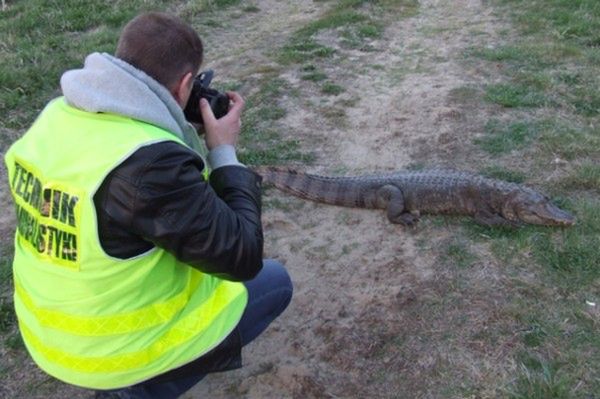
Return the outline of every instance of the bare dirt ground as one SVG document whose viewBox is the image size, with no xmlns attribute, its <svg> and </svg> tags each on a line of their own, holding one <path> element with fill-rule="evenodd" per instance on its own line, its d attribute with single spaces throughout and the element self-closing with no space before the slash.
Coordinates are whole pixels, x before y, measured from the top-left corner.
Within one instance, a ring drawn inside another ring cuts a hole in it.
<svg viewBox="0 0 600 399">
<path fill-rule="evenodd" d="M 245 349 L 245 365 L 242 370 L 209 376 L 185 396 L 189 398 L 214 397 L 280 398 L 313 397 L 353 398 L 372 397 L 424 398 L 495 397 L 514 365 L 506 354 L 512 344 L 509 324 L 502 316 L 506 292 L 502 291 L 506 276 L 485 247 L 470 247 L 481 259 L 467 273 L 447 269 L 437 248 L 452 240 L 457 226 L 425 221 L 414 230 L 388 224 L 383 213 L 316 205 L 268 191 L 266 197 L 281 205 L 265 209 L 266 256 L 285 262 L 295 285 L 295 299 L 282 317 L 258 340 Z M 417 15 L 393 21 L 382 38 L 369 43 L 376 51 L 343 50 L 347 56 L 327 65 L 325 71 L 347 90 L 332 100 L 321 100 L 322 94 L 308 91 L 293 67 L 279 75 L 306 95 L 284 99 L 288 116 L 278 126 L 284 136 L 298 138 L 304 147 L 317 153 L 316 161 L 307 170 L 323 173 L 361 173 L 404 168 L 414 165 L 444 165 L 471 171 L 481 167 L 484 157 L 471 147 L 471 138 L 480 133 L 491 110 L 484 105 L 455 99 L 462 88 L 494 79 L 493 72 L 463 62 L 468 48 L 496 42 L 502 25 L 482 0 L 435 1 L 421 0 Z M 288 30 L 317 15 L 323 7 L 318 2 L 257 2 L 261 10 L 270 10 L 269 21 L 286 18 L 286 25 L 253 32 L 252 40 L 242 40 L 232 54 L 242 55 L 244 61 L 237 69 L 235 61 L 221 61 L 218 66 L 229 67 L 228 73 L 241 77 L 258 68 L 251 60 L 261 63 L 264 43 L 277 37 L 276 29 Z M 323 109 L 351 103 L 344 118 L 333 119 L 323 116 Z M 336 48 L 336 38 L 323 34 L 320 42 Z M 246 38 L 242 20 L 236 32 Z"/>
</svg>

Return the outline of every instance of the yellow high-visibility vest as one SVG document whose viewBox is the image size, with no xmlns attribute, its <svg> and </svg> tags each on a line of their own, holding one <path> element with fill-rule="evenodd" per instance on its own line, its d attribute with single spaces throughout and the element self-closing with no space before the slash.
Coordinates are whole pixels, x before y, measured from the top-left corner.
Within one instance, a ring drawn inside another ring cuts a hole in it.
<svg viewBox="0 0 600 399">
<path fill-rule="evenodd" d="M 93 196 L 109 172 L 142 146 L 161 141 L 181 141 L 171 133 L 154 126 L 117 115 L 85 112 L 70 106 L 60 97 L 49 104 L 26 134 L 11 146 L 5 157 L 10 187 L 16 207 L 17 223 L 14 264 L 15 308 L 23 340 L 34 361 L 47 373 L 68 383 L 89 388 L 108 389 L 129 386 L 190 362 L 217 346 L 237 326 L 247 302 L 247 291 L 242 283 L 223 280 L 203 273 L 179 261 L 167 251 L 157 247 L 139 256 L 124 261 L 105 254 L 100 244 Z"/>
</svg>

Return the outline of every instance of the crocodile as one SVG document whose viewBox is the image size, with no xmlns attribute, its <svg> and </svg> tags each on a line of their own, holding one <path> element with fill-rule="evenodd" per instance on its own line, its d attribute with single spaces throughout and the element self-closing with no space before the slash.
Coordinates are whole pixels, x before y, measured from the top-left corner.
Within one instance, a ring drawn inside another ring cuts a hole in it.
<svg viewBox="0 0 600 399">
<path fill-rule="evenodd" d="M 497 179 L 488 178 L 467 172 L 439 169 L 415 171 L 403 171 L 373 175 L 346 177 L 342 176 L 338 177 L 313 175 L 288 168 L 268 167 L 256 167 L 255 171 L 262 176 L 264 183 L 301 198 L 322 203 L 348 207 L 384 209 L 390 222 L 408 226 L 413 225 L 418 221 L 421 214 L 469 215 L 477 222 L 487 226 L 502 226 L 515 227 L 525 224 L 552 226 L 569 226 L 575 224 L 575 217 L 553 204 L 548 197 L 526 186 Z"/>
</svg>

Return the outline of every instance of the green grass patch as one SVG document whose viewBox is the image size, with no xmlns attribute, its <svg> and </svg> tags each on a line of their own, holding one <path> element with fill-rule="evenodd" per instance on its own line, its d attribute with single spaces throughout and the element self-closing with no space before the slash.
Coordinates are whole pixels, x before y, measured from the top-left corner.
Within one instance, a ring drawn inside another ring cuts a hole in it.
<svg viewBox="0 0 600 399">
<path fill-rule="evenodd" d="M 526 180 L 526 176 L 523 172 L 511 170 L 498 165 L 491 165 L 487 166 L 481 170 L 481 174 L 490 178 L 502 180 L 515 183 L 522 183 Z"/>
<path fill-rule="evenodd" d="M 336 84 L 329 82 L 327 82 L 323 84 L 321 88 L 321 92 L 324 94 L 331 95 L 338 95 L 345 91 L 343 87 Z"/>
<path fill-rule="evenodd" d="M 293 139 L 283 139 L 279 133 L 274 130 L 272 126 L 275 121 L 282 118 L 286 115 L 286 110 L 278 105 L 278 99 L 291 90 L 285 80 L 269 76 L 261 83 L 259 91 L 246 99 L 246 109 L 244 113 L 238 154 L 241 161 L 249 165 L 276 164 L 292 161 L 302 161 L 308 163 L 312 160 L 312 155 L 301 151 L 300 141 Z"/>
<path fill-rule="evenodd" d="M 204 7 L 208 7 L 216 8 L 227 7 L 241 4 L 241 0 L 205 0 L 200 2 L 201 4 L 204 3 Z"/>
<path fill-rule="evenodd" d="M 309 23 L 294 33 L 288 42 L 277 54 L 277 58 L 282 64 L 298 63 L 310 60 L 330 57 L 335 54 L 335 49 L 318 42 L 317 35 L 325 31 L 338 31 L 336 35 L 342 38 L 342 44 L 347 47 L 371 50 L 365 44 L 365 40 L 380 38 L 383 34 L 386 25 L 383 21 L 387 15 L 394 13 L 395 17 L 413 15 L 418 8 L 418 2 L 414 0 L 342 0 L 337 2 L 319 18 Z"/>
<path fill-rule="evenodd" d="M 0 127 L 22 129 L 31 123 L 35 116 L 51 97 L 59 94 L 59 77 L 65 70 L 81 66 L 85 55 L 94 51 L 114 52 L 121 27 L 139 12 L 163 7 L 168 2 L 139 0 L 115 3 L 101 2 L 83 2 L 75 0 L 58 1 L 33 0 L 26 2 L 11 2 L 0 18 L 0 35 L 3 39 L 0 48 L 0 112 L 3 116 L 0 120 Z"/>
<path fill-rule="evenodd" d="M 254 5 L 248 5 L 250 6 L 245 6 L 243 9 L 243 11 L 250 13 L 256 13 L 261 11 L 261 10 L 258 6 Z"/>
<path fill-rule="evenodd" d="M 596 79 L 593 81 L 587 82 L 585 85 L 577 86 L 571 90 L 571 92 L 566 95 L 567 100 L 574 108 L 577 113 L 587 117 L 594 117 L 600 115 L 600 79 Z"/>
<path fill-rule="evenodd" d="M 561 369 L 562 365 L 558 362 L 550 362 L 543 359 L 537 359 L 532 357 L 525 363 L 521 363 L 516 380 L 512 386 L 507 391 L 508 398 L 513 399 L 568 399 L 572 398 L 573 381 L 568 378 Z"/>
<path fill-rule="evenodd" d="M 465 218 L 462 223 L 465 228 L 465 232 L 467 236 L 476 241 L 488 242 L 493 255 L 507 265 L 520 265 L 522 261 L 528 259 L 532 238 L 541 232 L 542 228 L 527 225 L 517 229 L 499 226 L 497 227 L 488 227 L 477 223 L 471 218 Z"/>
<path fill-rule="evenodd" d="M 600 167 L 597 161 L 600 157 L 600 52 L 597 44 L 600 37 L 600 2 L 593 0 L 534 0 L 527 2 L 516 0 L 498 0 L 508 14 L 513 16 L 521 33 L 517 41 L 492 48 L 474 50 L 472 54 L 484 60 L 501 64 L 507 83 L 488 86 L 485 99 L 509 108 L 520 108 L 523 113 L 529 108 L 547 107 L 550 112 L 560 116 L 538 122 L 513 122 L 503 125 L 493 121 L 488 124 L 487 135 L 477 143 L 493 155 L 531 146 L 536 148 L 534 155 L 541 161 L 559 158 L 570 163 L 569 167 L 552 188 L 554 192 L 561 192 L 570 197 L 580 196 L 587 199 L 575 201 L 563 200 L 560 205 L 576 214 L 577 222 L 575 226 L 561 230 L 529 227 L 514 233 L 499 234 L 489 231 L 481 233 L 489 237 L 492 249 L 497 256 L 514 266 L 525 267 L 533 260 L 552 283 L 569 294 L 586 292 L 596 286 L 599 277 L 598 262 L 600 258 L 600 202 L 588 198 L 595 198 L 600 186 Z M 541 389 L 539 377 L 548 376 L 549 367 L 545 372 L 541 369 L 522 380 L 523 385 L 527 380 L 534 391 Z M 525 389 L 526 383 L 519 391 L 527 397 L 543 397 L 562 396 L 549 390 L 540 396 Z M 576 351 L 570 341 L 559 344 L 567 351 Z M 590 367 L 597 367 L 600 360 L 596 358 Z M 595 340 L 589 334 L 583 341 L 589 342 Z"/>
<path fill-rule="evenodd" d="M 335 50 L 327 46 L 319 44 L 313 39 L 294 39 L 283 47 L 279 52 L 277 58 L 280 63 L 287 64 L 296 63 L 322 58 L 330 58 L 335 52 Z"/>
<path fill-rule="evenodd" d="M 508 108 L 523 107 L 540 107 L 549 103 L 549 100 L 543 93 L 531 86 L 523 84 L 510 83 L 490 84 L 486 90 L 485 99 L 489 101 L 503 106 Z"/>
<path fill-rule="evenodd" d="M 304 80 L 308 81 L 319 82 L 324 80 L 327 79 L 327 75 L 325 73 L 321 72 L 310 72 L 312 73 L 305 74 L 301 76 L 301 79 Z"/>
<path fill-rule="evenodd" d="M 0 296 L 3 294 L 6 287 L 12 287 L 12 259 L 2 254 L 3 258 L 0 262 Z M 4 245 L 9 245 L 10 242 L 5 242 Z"/>
<path fill-rule="evenodd" d="M 341 43 L 344 47 L 363 50 L 361 51 L 371 51 L 372 47 L 369 43 L 371 40 L 381 38 L 385 29 L 385 24 L 372 20 L 359 23 L 353 26 L 343 29 L 340 34 L 342 39 Z"/>
<path fill-rule="evenodd" d="M 547 336 L 545 329 L 539 323 L 535 323 L 529 326 L 531 327 L 522 335 L 523 344 L 527 347 L 533 348 L 541 346 L 545 340 Z"/>
<path fill-rule="evenodd" d="M 24 352 L 26 348 L 19 331 L 15 328 L 12 332 L 9 332 L 4 341 L 5 346 L 9 349 L 13 351 L 17 351 Z"/>
<path fill-rule="evenodd" d="M 600 277 L 600 269 L 597 264 L 600 257 L 600 202 L 581 200 L 574 205 L 574 212 L 577 218 L 577 222 L 575 226 L 559 231 L 554 234 L 545 233 L 534 236 L 532 242 L 532 254 L 538 263 L 546 268 L 555 278 L 555 284 L 573 289 L 581 289 L 595 283 L 596 279 Z"/>
<path fill-rule="evenodd" d="M 3 335 L 10 331 L 16 324 L 16 315 L 15 315 L 13 302 L 8 300 L 5 298 L 0 298 L 0 333 Z"/>
<path fill-rule="evenodd" d="M 119 35 L 123 26 L 137 14 L 147 11 L 166 11 L 174 6 L 172 2 L 161 0 L 139 0 L 108 2 L 85 2 L 78 0 L 33 0 L 25 2 L 8 2 L 6 10 L 0 12 L 0 35 L 2 39 L 0 45 L 0 87 L 0 127 L 22 130 L 28 126 L 50 98 L 60 95 L 59 80 L 62 73 L 69 69 L 81 67 L 86 55 L 93 52 L 103 52 L 114 53 Z M 195 16 L 201 12 L 220 9 L 239 4 L 240 0 L 206 0 L 198 2 L 186 2 L 182 8 L 180 15 L 185 18 Z"/>
<path fill-rule="evenodd" d="M 541 70 L 565 63 L 565 61 L 581 56 L 581 52 L 578 47 L 566 44 L 553 42 L 530 43 L 525 41 L 520 43 L 503 45 L 491 48 L 473 48 L 468 51 L 469 55 L 475 56 L 489 61 L 506 63 L 514 67 L 535 70 Z"/>
<path fill-rule="evenodd" d="M 306 153 L 301 150 L 300 141 L 291 139 L 283 140 L 278 133 L 271 130 L 255 129 L 257 130 L 249 129 L 243 135 L 253 138 L 242 140 L 238 154 L 241 162 L 250 165 L 270 165 L 288 163 L 291 161 L 298 161 L 307 164 L 313 161 L 314 157 L 310 154 Z"/>
<path fill-rule="evenodd" d="M 287 113 L 286 109 L 276 106 L 272 107 L 263 107 L 259 108 L 256 112 L 257 117 L 262 121 L 271 121 L 280 119 L 284 117 Z"/>
<path fill-rule="evenodd" d="M 12 298 L 13 287 L 12 280 L 12 264 L 13 252 L 12 247 L 7 247 L 12 243 L 9 241 L 0 246 L 0 335 L 2 335 L 4 343 L 13 335 L 18 335 L 17 328 L 17 321 Z M 0 345 L 0 351 L 2 348 Z"/>
<path fill-rule="evenodd" d="M 478 259 L 478 257 L 470 251 L 468 243 L 464 240 L 455 239 L 446 244 L 442 249 L 442 253 L 441 257 L 443 262 L 454 266 L 460 269 L 465 269 L 471 267 Z"/>
<path fill-rule="evenodd" d="M 585 158 L 596 159 L 600 159 L 600 126 L 582 126 L 577 122 L 568 124 L 564 121 L 553 121 L 545 125 L 547 128 L 540 132 L 538 142 L 544 153 L 555 155 L 566 160 L 585 159 Z"/>
<path fill-rule="evenodd" d="M 546 32 L 555 39 L 576 44 L 582 47 L 596 47 L 600 41 L 600 4 L 595 0 L 535 0 L 524 3 L 518 0 L 504 0 L 504 3 L 510 6 L 516 4 L 522 12 L 515 15 L 516 19 L 525 34 L 536 34 L 540 32 Z"/>
<path fill-rule="evenodd" d="M 199 0 L 195 1 L 185 1 L 180 3 L 182 3 L 178 11 L 179 15 L 185 18 L 195 18 L 198 14 L 208 12 L 218 12 L 218 11 L 229 7 L 238 6 L 242 6 L 243 4 L 241 0 Z M 254 12 L 261 11 L 253 4 L 249 4 L 241 7 L 242 11 L 249 12 Z M 222 26 L 222 23 L 210 18 L 208 26 Z"/>
<path fill-rule="evenodd" d="M 470 51 L 471 55 L 496 63 L 502 63 L 508 82 L 487 87 L 486 100 L 511 108 L 548 107 L 588 118 L 597 118 L 600 114 L 600 49 L 597 44 L 600 40 L 600 3 L 595 0 L 534 0 L 527 2 L 516 0 L 498 0 L 497 2 L 506 6 L 505 11 L 513 16 L 521 32 L 518 41 L 506 43 L 490 48 L 477 48 Z"/>
<path fill-rule="evenodd" d="M 489 241 L 492 254 L 506 264 L 518 267 L 524 267 L 531 268 L 532 259 L 552 282 L 554 286 L 560 287 L 567 291 L 580 290 L 594 284 L 600 276 L 600 268 L 598 268 L 598 259 L 600 259 L 600 202 L 582 200 L 575 203 L 565 202 L 557 204 L 562 208 L 573 213 L 577 220 L 575 225 L 569 228 L 559 229 L 547 227 L 525 226 L 517 229 L 501 228 L 492 228 L 481 226 L 469 220 L 465 222 L 467 235 L 476 240 Z"/>
<path fill-rule="evenodd" d="M 522 149 L 532 142 L 537 136 L 541 130 L 542 124 L 534 121 L 514 122 L 507 124 L 498 120 L 490 120 L 485 126 L 486 135 L 475 139 L 474 142 L 487 152 L 494 155 L 506 153 L 515 150 Z"/>
<path fill-rule="evenodd" d="M 339 6 L 327 13 L 322 17 L 308 24 L 295 33 L 299 37 L 311 37 L 323 30 L 334 29 L 340 27 L 345 27 L 367 20 L 367 16 L 346 7 Z"/>
<path fill-rule="evenodd" d="M 590 190 L 600 192 L 600 163 L 595 163 L 588 161 L 576 167 L 572 173 L 561 180 L 561 185 L 567 189 Z"/>
<path fill-rule="evenodd" d="M 600 360 L 600 354 L 597 350 L 600 344 L 600 336 L 595 319 L 595 308 L 588 304 L 590 300 L 597 301 L 597 290 L 587 288 L 582 294 L 574 294 L 573 289 L 565 290 L 557 290 L 550 285 L 541 285 L 534 280 L 520 284 L 516 280 L 513 285 L 515 300 L 511 306 L 510 310 L 520 337 L 520 343 L 513 357 L 519 367 L 504 392 L 512 394 L 507 397 L 530 398 L 561 397 L 586 399 L 592 393 L 598 392 L 600 382 L 595 377 L 596 366 Z"/>
</svg>

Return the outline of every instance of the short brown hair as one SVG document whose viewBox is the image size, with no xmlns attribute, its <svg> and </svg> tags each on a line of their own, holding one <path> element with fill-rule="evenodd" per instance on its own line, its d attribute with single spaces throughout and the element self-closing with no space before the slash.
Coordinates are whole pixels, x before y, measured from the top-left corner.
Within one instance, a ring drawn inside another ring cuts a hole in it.
<svg viewBox="0 0 600 399">
<path fill-rule="evenodd" d="M 139 15 L 129 22 L 124 28 L 119 39 L 116 52 L 116 56 L 144 72 L 169 89 L 173 87 L 182 76 L 189 72 L 196 73 L 202 63 L 203 53 L 203 47 L 202 42 L 195 30 L 178 18 L 164 13 L 151 12 Z"/>
</svg>

